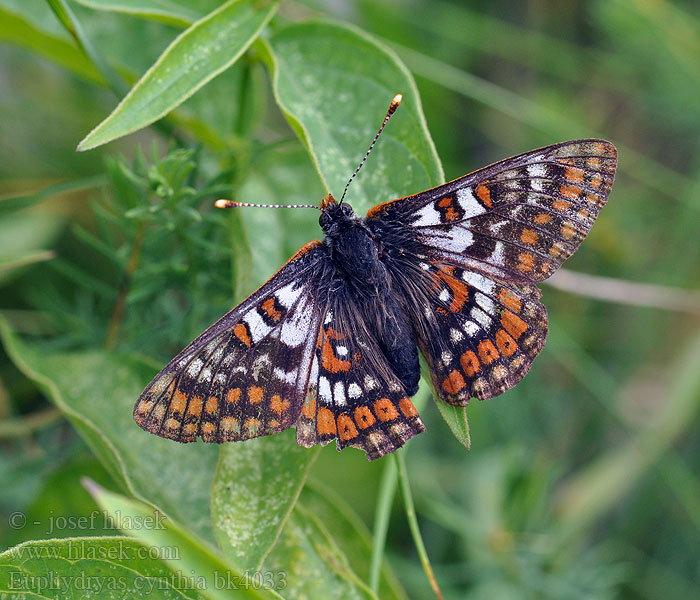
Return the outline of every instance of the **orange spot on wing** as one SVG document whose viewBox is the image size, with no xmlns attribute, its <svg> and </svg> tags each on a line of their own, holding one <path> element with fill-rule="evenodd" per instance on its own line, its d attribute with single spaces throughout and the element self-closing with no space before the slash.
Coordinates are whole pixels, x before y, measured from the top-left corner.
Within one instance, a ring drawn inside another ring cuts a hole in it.
<svg viewBox="0 0 700 600">
<path fill-rule="evenodd" d="M 495 337 L 497 346 L 502 354 L 507 357 L 511 356 L 517 349 L 517 344 L 509 334 L 503 329 L 499 329 L 496 333 Z"/>
<path fill-rule="evenodd" d="M 333 348 L 328 340 L 328 333 L 324 333 L 325 338 L 322 343 L 321 361 L 323 368 L 332 373 L 345 372 L 349 371 L 352 363 L 348 360 L 340 359 L 336 356 Z"/>
<path fill-rule="evenodd" d="M 187 403 L 187 394 L 186 394 L 179 390 L 174 393 L 171 405 L 172 411 L 181 413 L 185 410 Z"/>
<path fill-rule="evenodd" d="M 584 175 L 583 171 L 577 168 L 572 167 L 568 167 L 565 171 L 565 178 L 569 181 L 573 183 L 583 183 L 584 179 Z"/>
<path fill-rule="evenodd" d="M 341 440 L 344 441 L 350 440 L 357 437 L 358 433 L 354 423 L 350 417 L 345 414 L 340 414 L 337 421 L 338 429 L 338 433 Z"/>
<path fill-rule="evenodd" d="M 443 381 L 441 385 L 442 389 L 449 394 L 456 394 L 466 386 L 466 385 L 462 376 L 457 370 L 453 370 Z"/>
<path fill-rule="evenodd" d="M 214 424 L 210 422 L 204 422 L 202 425 L 202 432 L 209 435 L 215 432 L 216 428 Z"/>
<path fill-rule="evenodd" d="M 180 424 L 180 422 L 173 418 L 168 418 L 165 423 L 165 427 L 168 429 L 174 429 L 179 428 Z"/>
<path fill-rule="evenodd" d="M 518 269 L 524 272 L 529 272 L 533 270 L 534 266 L 534 255 L 530 253 L 520 253 L 518 259 L 519 257 Z"/>
<path fill-rule="evenodd" d="M 486 339 L 479 343 L 478 348 L 479 357 L 484 365 L 488 365 L 498 359 L 499 355 L 498 351 L 491 340 Z"/>
<path fill-rule="evenodd" d="M 398 412 L 396 408 L 392 402 L 387 398 L 383 398 L 378 400 L 374 403 L 374 409 L 377 416 L 381 421 L 387 421 L 395 419 L 398 417 Z"/>
<path fill-rule="evenodd" d="M 441 280 L 452 290 L 453 299 L 449 308 L 453 312 L 459 312 L 464 305 L 468 297 L 468 287 L 461 281 L 453 276 L 455 268 L 447 265 L 441 265 L 433 275 L 435 285 L 434 289 L 439 289 Z M 440 308 L 437 308 L 438 312 L 440 312 Z"/>
<path fill-rule="evenodd" d="M 565 200 L 561 199 L 555 199 L 552 203 L 552 207 L 556 210 L 561 212 L 567 210 L 571 207 L 571 203 Z"/>
<path fill-rule="evenodd" d="M 251 386 L 248 390 L 248 396 L 250 403 L 255 404 L 259 403 L 263 398 L 263 389 L 258 386 Z"/>
<path fill-rule="evenodd" d="M 561 195 L 569 200 L 573 201 L 577 200 L 581 191 L 580 187 L 568 185 L 562 185 L 559 190 Z"/>
<path fill-rule="evenodd" d="M 449 222 L 453 222 L 459 219 L 459 213 L 454 209 L 452 197 L 446 197 L 438 201 L 438 206 L 445 209 L 444 213 L 445 219 Z"/>
<path fill-rule="evenodd" d="M 188 423 L 183 427 L 183 432 L 188 435 L 195 433 L 196 429 L 196 423 Z"/>
<path fill-rule="evenodd" d="M 144 414 L 148 412 L 153 408 L 154 404 L 152 401 L 142 401 L 139 403 L 138 410 L 139 414 Z"/>
<path fill-rule="evenodd" d="M 528 329 L 527 323 L 510 311 L 505 311 L 501 317 L 501 324 L 508 333 L 516 340 Z"/>
<path fill-rule="evenodd" d="M 230 404 L 238 403 L 240 399 L 241 393 L 240 388 L 234 388 L 227 391 L 226 401 Z"/>
<path fill-rule="evenodd" d="M 240 323 L 235 326 L 234 331 L 234 335 L 248 347 L 251 345 L 251 341 L 248 335 L 246 327 L 243 323 Z"/>
<path fill-rule="evenodd" d="M 488 207 L 492 207 L 492 202 L 490 193 L 490 189 L 484 184 L 480 184 L 476 189 L 476 194 L 478 198 L 482 201 L 484 205 Z"/>
<path fill-rule="evenodd" d="M 500 288 L 498 294 L 498 298 L 499 302 L 509 309 L 514 312 L 520 312 L 522 305 L 521 300 L 514 292 L 509 289 L 505 288 Z"/>
<path fill-rule="evenodd" d="M 595 170 L 599 170 L 601 167 L 601 162 L 599 158 L 595 158 L 591 157 L 586 160 L 586 166 L 591 169 Z"/>
<path fill-rule="evenodd" d="M 324 407 L 320 407 L 318 412 L 317 421 L 317 430 L 320 435 L 336 435 L 336 423 L 332 412 L 328 409 Z"/>
<path fill-rule="evenodd" d="M 251 429 L 257 429 L 261 427 L 261 421 L 254 417 L 250 417 L 246 420 L 245 424 L 246 428 Z"/>
<path fill-rule="evenodd" d="M 551 220 L 551 216 L 546 213 L 539 213 L 534 217 L 533 221 L 537 224 L 542 225 L 547 224 L 552 221 Z"/>
<path fill-rule="evenodd" d="M 375 419 L 373 414 L 367 406 L 360 406 L 355 409 L 354 414 L 355 420 L 357 424 L 360 429 L 365 429 L 369 427 L 375 423 Z"/>
<path fill-rule="evenodd" d="M 476 355 L 473 351 L 465 351 L 460 358 L 460 364 L 465 374 L 469 377 L 473 377 L 480 369 L 480 364 L 478 359 Z"/>
<path fill-rule="evenodd" d="M 211 414 L 216 412 L 218 408 L 218 398 L 213 396 L 212 396 L 208 398 L 208 399 L 205 406 L 205 411 L 210 414 Z"/>
<path fill-rule="evenodd" d="M 403 415 L 407 418 L 417 417 L 418 413 L 411 401 L 408 397 L 404 397 L 399 400 L 399 407 Z"/>
<path fill-rule="evenodd" d="M 305 418 L 310 419 L 314 419 L 316 412 L 316 398 L 309 398 L 304 404 L 302 408 L 302 414 Z"/>
<path fill-rule="evenodd" d="M 561 230 L 561 234 L 564 238 L 569 239 L 573 238 L 576 232 L 571 221 L 567 221 L 562 225 Z"/>
<path fill-rule="evenodd" d="M 537 235 L 534 230 L 526 228 L 522 230 L 521 236 L 521 240 L 525 243 L 530 245 L 534 244 L 537 240 Z"/>
<path fill-rule="evenodd" d="M 188 407 L 187 414 L 193 416 L 198 417 L 201 415 L 203 400 L 199 397 L 192 398 Z"/>
<path fill-rule="evenodd" d="M 281 399 L 280 395 L 276 395 L 271 398 L 270 403 L 270 409 L 280 414 L 286 412 L 290 405 L 289 400 L 285 399 Z"/>
<path fill-rule="evenodd" d="M 221 429 L 225 431 L 230 432 L 237 428 L 239 423 L 238 420 L 233 417 L 225 417 L 221 419 L 220 424 Z"/>
<path fill-rule="evenodd" d="M 274 298 L 268 298 L 261 306 L 266 314 L 272 321 L 277 322 L 279 321 L 282 315 L 280 311 L 275 308 L 275 303 Z"/>
</svg>

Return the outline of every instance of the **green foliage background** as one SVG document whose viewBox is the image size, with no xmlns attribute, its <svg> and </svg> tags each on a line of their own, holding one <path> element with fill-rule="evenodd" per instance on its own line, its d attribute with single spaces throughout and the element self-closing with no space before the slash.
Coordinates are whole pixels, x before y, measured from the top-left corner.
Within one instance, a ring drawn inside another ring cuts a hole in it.
<svg viewBox="0 0 700 600">
<path fill-rule="evenodd" d="M 494 1 L 397 0 L 299 1 L 0 0 L 0 335 L 0 553 L 0 594 L 62 597 L 66 590 L 41 584 L 46 573 L 121 580 L 117 590 L 93 589 L 95 598 L 140 597 L 139 582 L 158 582 L 152 597 L 423 598 L 432 594 L 407 523 L 412 499 L 436 579 L 445 598 L 700 598 L 700 470 L 697 414 L 700 403 L 700 108 L 700 9 L 692 0 Z M 356 210 L 454 178 L 503 157 L 566 139 L 601 136 L 618 145 L 618 176 L 608 204 L 580 251 L 566 264 L 574 291 L 542 286 L 551 321 L 548 343 L 524 382 L 502 396 L 467 408 L 473 448 L 467 453 L 465 424 L 457 413 L 445 415 L 459 434 L 454 436 L 423 385 L 417 400 L 428 431 L 407 444 L 398 481 L 392 457 L 368 464 L 361 452 L 298 448 L 288 434 L 218 448 L 199 444 L 180 445 L 145 434 L 131 420 L 132 403 L 161 364 L 270 275 L 302 244 L 320 235 L 315 211 L 212 210 L 216 197 L 283 204 L 318 202 L 327 189 L 339 195 L 396 91 L 406 98 L 349 194 Z M 254 580 L 234 591 L 212 574 L 255 572 L 276 578 L 271 591 Z M 167 515 L 164 528 L 133 525 L 155 509 Z M 124 518 L 117 528 L 92 516 L 98 510 Z M 408 505 L 396 490 L 411 485 Z"/>
</svg>

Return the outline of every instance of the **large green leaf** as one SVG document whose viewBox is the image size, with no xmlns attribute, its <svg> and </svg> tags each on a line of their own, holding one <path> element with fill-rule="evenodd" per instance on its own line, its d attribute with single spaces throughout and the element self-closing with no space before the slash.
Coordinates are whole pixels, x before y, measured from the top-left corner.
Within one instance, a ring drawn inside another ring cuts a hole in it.
<svg viewBox="0 0 700 600">
<path fill-rule="evenodd" d="M 133 405 L 154 370 L 130 356 L 96 350 L 80 352 L 60 352 L 44 350 L 39 343 L 28 343 L 15 336 L 4 321 L 0 320 L 0 333 L 6 350 L 15 364 L 45 391 L 76 427 L 119 483 L 135 495 L 153 504 L 168 515 L 184 523 L 203 538 L 214 541 L 210 518 L 210 490 L 219 448 L 201 443 L 182 445 L 144 432 L 132 420 Z"/>
<path fill-rule="evenodd" d="M 81 141 L 77 150 L 88 150 L 145 127 L 168 113 L 217 75 L 233 64 L 255 39 L 275 12 L 279 0 L 230 0 L 215 11 L 198 21 L 176 38 L 109 116 Z"/>
<path fill-rule="evenodd" d="M 358 212 L 364 212 L 373 205 L 440 184 L 443 180 L 442 169 L 426 125 L 416 87 L 409 72 L 393 53 L 359 30 L 328 22 L 309 22 L 287 27 L 259 45 L 273 73 L 274 93 L 279 106 L 311 154 L 326 188 L 339 198 L 345 184 L 366 151 L 394 95 L 403 93 L 403 101 L 376 147 L 364 170 L 351 187 L 348 200 Z"/>
<path fill-rule="evenodd" d="M 216 534 L 222 549 L 231 562 L 242 570 L 258 569 L 276 541 L 301 491 L 312 463 L 318 452 L 318 448 L 310 450 L 296 445 L 293 430 L 281 434 L 249 441 L 244 444 L 228 444 L 222 447 L 221 456 L 212 491 L 212 516 Z"/>
<path fill-rule="evenodd" d="M 146 596 L 155 600 L 199 599 L 203 598 L 187 579 L 175 577 L 173 573 L 157 556 L 159 551 L 164 555 L 171 549 L 164 547 L 151 551 L 135 540 L 124 537 L 95 537 L 41 540 L 27 542 L 14 547 L 0 554 L 0 597 L 9 600 L 25 600 L 29 598 L 90 598 L 96 600 L 111 600 L 115 598 L 139 598 Z"/>
</svg>

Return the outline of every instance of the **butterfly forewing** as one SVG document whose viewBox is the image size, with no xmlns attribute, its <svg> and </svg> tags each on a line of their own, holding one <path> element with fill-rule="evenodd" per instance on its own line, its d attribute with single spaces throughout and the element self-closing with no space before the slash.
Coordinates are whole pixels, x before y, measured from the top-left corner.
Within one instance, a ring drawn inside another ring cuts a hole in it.
<svg viewBox="0 0 700 600">
<path fill-rule="evenodd" d="M 428 191 L 378 206 L 368 213 L 368 222 L 393 220 L 415 231 L 415 240 L 425 247 L 427 253 L 462 266 L 481 271 L 497 278 L 520 278 L 537 283 L 550 276 L 576 249 L 591 228 L 610 191 L 616 165 L 616 150 L 610 143 L 600 140 L 580 140 L 547 147 L 505 160 Z"/>
<path fill-rule="evenodd" d="M 135 420 L 143 428 L 155 434 L 182 442 L 191 442 L 200 437 L 206 442 L 236 441 L 282 431 L 295 423 L 304 401 L 311 365 L 326 300 L 317 293 L 327 257 L 319 242 L 312 242 L 303 248 L 267 283 L 245 301 L 221 319 L 187 347 L 160 372 L 143 392 L 134 409 Z"/>
</svg>

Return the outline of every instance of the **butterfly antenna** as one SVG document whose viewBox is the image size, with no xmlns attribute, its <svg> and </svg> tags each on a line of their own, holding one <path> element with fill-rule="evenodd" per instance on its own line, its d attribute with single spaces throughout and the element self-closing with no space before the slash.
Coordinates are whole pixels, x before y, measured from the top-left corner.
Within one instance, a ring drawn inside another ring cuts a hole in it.
<svg viewBox="0 0 700 600">
<path fill-rule="evenodd" d="M 389 108 L 382 124 L 374 138 L 362 160 L 357 168 L 350 178 L 346 185 L 339 204 L 342 204 L 348 189 L 351 183 L 358 173 L 364 164 L 381 134 L 387 123 L 398 107 L 402 100 L 402 95 L 400 94 L 395 95 L 390 104 Z"/>
<path fill-rule="evenodd" d="M 248 207 L 271 208 L 312 208 L 320 210 L 320 207 L 315 205 L 309 204 L 283 205 L 271 204 L 262 204 L 241 202 L 224 199 L 220 199 L 215 202 L 215 207 L 223 209 L 238 207 Z"/>
</svg>

